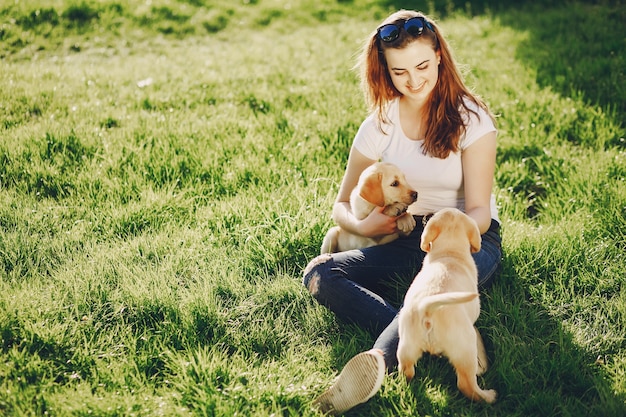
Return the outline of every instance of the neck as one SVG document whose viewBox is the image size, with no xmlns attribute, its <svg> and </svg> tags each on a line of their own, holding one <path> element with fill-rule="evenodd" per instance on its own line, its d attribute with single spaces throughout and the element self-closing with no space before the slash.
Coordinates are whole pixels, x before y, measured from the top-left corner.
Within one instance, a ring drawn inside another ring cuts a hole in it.
<svg viewBox="0 0 626 417">
<path fill-rule="evenodd" d="M 424 121 L 427 118 L 424 116 L 425 110 L 425 106 L 407 98 L 403 97 L 400 102 L 400 120 L 403 131 L 408 138 L 415 140 L 420 140 L 424 139 L 426 125 Z"/>
<path fill-rule="evenodd" d="M 423 100 L 411 99 L 406 96 L 402 96 L 400 99 L 400 103 L 403 108 L 413 114 L 418 114 L 422 119 L 426 112 L 426 108 L 427 100 L 425 99 Z"/>
</svg>

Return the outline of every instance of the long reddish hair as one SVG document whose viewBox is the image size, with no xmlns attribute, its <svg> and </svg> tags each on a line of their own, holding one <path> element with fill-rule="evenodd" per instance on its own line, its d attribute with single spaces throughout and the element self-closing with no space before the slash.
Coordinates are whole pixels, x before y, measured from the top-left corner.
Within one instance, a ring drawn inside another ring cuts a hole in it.
<svg viewBox="0 0 626 417">
<path fill-rule="evenodd" d="M 430 96 L 427 105 L 425 138 L 423 148 L 425 154 L 444 159 L 452 152 L 458 152 L 460 138 L 465 131 L 462 113 L 476 112 L 467 106 L 466 99 L 485 110 L 489 117 L 493 118 L 488 108 L 481 98 L 470 91 L 465 85 L 448 44 L 436 24 L 420 12 L 405 10 L 401 10 L 394 13 L 384 20 L 381 25 L 393 23 L 402 24 L 408 19 L 414 17 L 423 17 L 430 25 L 424 27 L 422 34 L 416 37 L 401 30 L 398 39 L 392 42 L 381 42 L 375 30 L 365 43 L 357 65 L 360 69 L 361 85 L 366 97 L 370 110 L 378 114 L 379 127 L 383 132 L 382 125 L 389 122 L 386 116 L 386 105 L 401 94 L 394 86 L 389 73 L 384 53 L 386 49 L 393 48 L 402 49 L 412 42 L 418 41 L 429 42 L 435 52 L 439 52 L 441 61 L 439 65 L 438 80 Z"/>
</svg>

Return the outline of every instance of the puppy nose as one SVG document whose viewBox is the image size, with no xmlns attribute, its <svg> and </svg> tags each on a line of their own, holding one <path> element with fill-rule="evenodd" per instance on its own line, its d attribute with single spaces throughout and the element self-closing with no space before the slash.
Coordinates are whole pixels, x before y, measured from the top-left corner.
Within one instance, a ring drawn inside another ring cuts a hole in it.
<svg viewBox="0 0 626 417">
<path fill-rule="evenodd" d="M 412 191 L 410 195 L 411 195 L 412 200 L 415 201 L 417 200 L 418 194 L 416 191 Z"/>
</svg>

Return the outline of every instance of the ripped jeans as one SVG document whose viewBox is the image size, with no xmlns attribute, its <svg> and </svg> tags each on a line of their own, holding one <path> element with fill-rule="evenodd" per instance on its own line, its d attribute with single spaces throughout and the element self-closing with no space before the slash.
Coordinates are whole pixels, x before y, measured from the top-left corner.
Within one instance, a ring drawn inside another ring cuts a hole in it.
<svg viewBox="0 0 626 417">
<path fill-rule="evenodd" d="M 305 269 L 303 283 L 318 302 L 331 310 L 340 320 L 355 323 L 372 334 L 377 339 L 373 347 L 383 351 L 387 368 L 391 371 L 397 364 L 396 354 L 398 343 L 398 312 L 406 291 L 419 270 L 426 254 L 420 248 L 420 241 L 423 228 L 421 217 L 416 216 L 416 227 L 409 236 L 400 238 L 388 244 L 357 250 L 321 255 L 312 260 Z M 478 281 L 479 289 L 486 289 L 496 276 L 501 260 L 501 240 L 498 221 L 492 220 L 489 230 L 482 235 L 481 250 L 473 255 L 478 271 Z"/>
</svg>

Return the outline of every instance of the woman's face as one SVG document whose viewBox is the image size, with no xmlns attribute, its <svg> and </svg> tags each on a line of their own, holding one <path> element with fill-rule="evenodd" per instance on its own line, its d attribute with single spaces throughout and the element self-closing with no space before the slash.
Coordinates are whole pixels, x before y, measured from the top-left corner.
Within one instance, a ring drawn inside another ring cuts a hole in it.
<svg viewBox="0 0 626 417">
<path fill-rule="evenodd" d="M 425 101 L 433 90 L 438 80 L 438 68 L 440 61 L 439 53 L 434 50 L 429 42 L 424 42 L 417 40 L 400 49 L 390 48 L 384 51 L 387 67 L 392 81 L 397 90 L 404 96 L 410 99 Z"/>
</svg>

